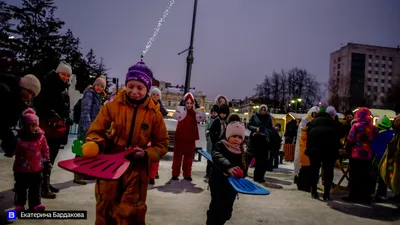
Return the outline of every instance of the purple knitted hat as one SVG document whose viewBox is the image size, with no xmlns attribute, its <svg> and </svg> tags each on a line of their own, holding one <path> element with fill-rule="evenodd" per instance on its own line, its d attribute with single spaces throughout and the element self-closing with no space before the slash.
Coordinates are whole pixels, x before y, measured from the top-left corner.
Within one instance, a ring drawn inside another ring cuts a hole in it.
<svg viewBox="0 0 400 225">
<path fill-rule="evenodd" d="M 150 91 L 152 84 L 153 73 L 152 72 L 146 65 L 144 62 L 141 61 L 130 67 L 126 76 L 126 78 L 125 85 L 128 81 L 133 80 L 134 80 L 142 82 L 147 87 L 147 91 Z"/>
</svg>

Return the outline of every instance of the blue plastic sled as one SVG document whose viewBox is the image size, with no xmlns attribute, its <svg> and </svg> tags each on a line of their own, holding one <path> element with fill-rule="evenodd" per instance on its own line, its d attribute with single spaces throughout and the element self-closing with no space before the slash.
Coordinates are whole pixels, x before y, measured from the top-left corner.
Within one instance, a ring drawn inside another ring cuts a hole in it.
<svg viewBox="0 0 400 225">
<path fill-rule="evenodd" d="M 244 178 L 237 178 L 230 176 L 228 179 L 233 188 L 238 192 L 243 194 L 254 195 L 269 195 L 270 191 L 248 180 Z M 198 150 L 199 155 L 200 154 L 208 160 L 212 162 L 212 156 L 207 152 L 203 150 Z"/>
<path fill-rule="evenodd" d="M 393 139 L 394 135 L 394 131 L 392 130 L 388 130 L 386 131 L 380 132 L 374 139 L 371 145 L 372 150 L 376 155 L 376 159 L 380 161 L 384 154 L 387 148 L 388 143 Z"/>
</svg>

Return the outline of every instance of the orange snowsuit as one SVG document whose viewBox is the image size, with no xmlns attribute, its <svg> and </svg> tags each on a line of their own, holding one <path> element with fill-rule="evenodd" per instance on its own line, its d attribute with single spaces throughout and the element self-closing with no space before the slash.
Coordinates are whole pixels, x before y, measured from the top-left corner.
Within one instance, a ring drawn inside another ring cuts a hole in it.
<svg viewBox="0 0 400 225">
<path fill-rule="evenodd" d="M 302 129 L 300 137 L 300 144 L 299 142 L 300 149 L 299 147 L 300 153 L 300 165 L 303 166 L 310 166 L 310 161 L 308 156 L 306 155 L 305 155 L 307 140 L 307 127 L 303 128 L 305 129 Z"/>
<path fill-rule="evenodd" d="M 105 153 L 115 153 L 127 150 L 125 146 L 140 147 L 146 150 L 144 159 L 134 159 L 129 167 L 119 180 L 97 180 L 95 186 L 96 208 L 96 225 L 141 225 L 145 223 L 147 188 L 149 180 L 149 168 L 151 163 L 159 161 L 161 157 L 167 153 L 167 147 L 169 143 L 169 139 L 163 118 L 153 101 L 149 98 L 139 105 L 133 105 L 127 101 L 126 91 L 122 91 L 112 100 L 102 107 L 97 117 L 86 134 L 86 140 L 91 140 L 96 142 L 103 148 Z M 112 122 L 115 130 L 113 136 L 108 136 L 106 131 Z M 132 125 L 134 125 L 131 146 L 127 143 Z M 108 138 L 111 143 L 104 150 L 105 142 Z M 153 144 L 149 147 L 145 147 L 149 142 Z M 134 123 L 132 124 L 132 120 L 135 115 Z"/>
</svg>

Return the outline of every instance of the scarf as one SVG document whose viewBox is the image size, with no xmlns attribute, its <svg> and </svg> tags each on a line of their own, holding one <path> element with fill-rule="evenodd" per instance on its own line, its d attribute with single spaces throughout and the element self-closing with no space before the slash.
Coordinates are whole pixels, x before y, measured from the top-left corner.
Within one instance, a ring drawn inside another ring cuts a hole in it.
<svg viewBox="0 0 400 225">
<path fill-rule="evenodd" d="M 229 151 L 234 154 L 242 154 L 243 152 L 241 148 L 239 147 L 241 146 L 234 146 L 228 142 L 228 141 L 224 139 L 225 140 L 221 140 L 221 141 L 225 146 L 228 150 Z"/>
</svg>

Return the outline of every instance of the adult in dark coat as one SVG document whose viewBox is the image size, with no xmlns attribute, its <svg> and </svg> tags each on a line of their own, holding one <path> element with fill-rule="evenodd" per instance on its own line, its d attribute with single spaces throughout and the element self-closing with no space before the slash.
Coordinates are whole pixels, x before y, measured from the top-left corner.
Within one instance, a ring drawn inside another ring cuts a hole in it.
<svg viewBox="0 0 400 225">
<path fill-rule="evenodd" d="M 31 98 L 36 96 L 40 93 L 41 87 L 40 81 L 33 75 L 27 75 L 23 77 L 19 77 L 12 75 L 0 74 L 0 101 L 4 108 L 3 110 L 0 110 L 0 139 L 2 140 L 1 147 L 5 153 L 5 156 L 12 157 L 15 149 L 16 140 L 11 128 L 16 126 L 23 111 L 26 107 L 28 101 L 29 102 Z"/>
<path fill-rule="evenodd" d="M 45 130 L 48 143 L 50 150 L 50 161 L 53 166 L 61 145 L 67 144 L 69 130 L 69 126 L 73 123 L 70 117 L 70 99 L 68 93 L 69 84 L 68 83 L 69 79 L 72 74 L 71 66 L 65 62 L 61 62 L 55 71 L 50 72 L 44 79 L 42 91 L 34 103 L 41 122 L 41 128 Z M 42 196 L 44 198 L 48 198 L 52 199 L 56 198 L 55 192 L 56 194 L 59 190 L 50 185 L 50 180 L 51 170 L 49 169 L 43 171 Z"/>
<path fill-rule="evenodd" d="M 273 129 L 272 120 L 272 119 L 268 112 L 268 106 L 263 104 L 259 107 L 257 112 L 251 117 L 248 124 L 248 128 L 250 131 L 250 138 L 254 133 L 259 131 L 260 127 L 264 127 L 266 129 Z M 253 152 L 251 140 L 250 140 L 248 144 L 248 145 L 246 153 L 246 170 L 245 172 L 247 176 L 247 174 L 248 168 L 253 158 Z"/>
<path fill-rule="evenodd" d="M 339 150 L 341 147 L 340 139 L 344 136 L 343 131 L 342 124 L 333 118 L 336 116 L 336 110 L 331 105 L 325 109 L 322 109 L 317 115 L 315 119 L 308 123 L 307 128 L 307 141 L 305 154 L 309 156 L 312 176 L 311 177 L 311 193 L 312 197 L 318 199 L 319 197 L 317 191 L 317 185 L 319 178 L 319 172 L 322 164 L 323 171 L 324 191 L 323 200 L 330 200 L 330 193 L 333 180 L 335 163 L 339 156 Z"/>
</svg>

